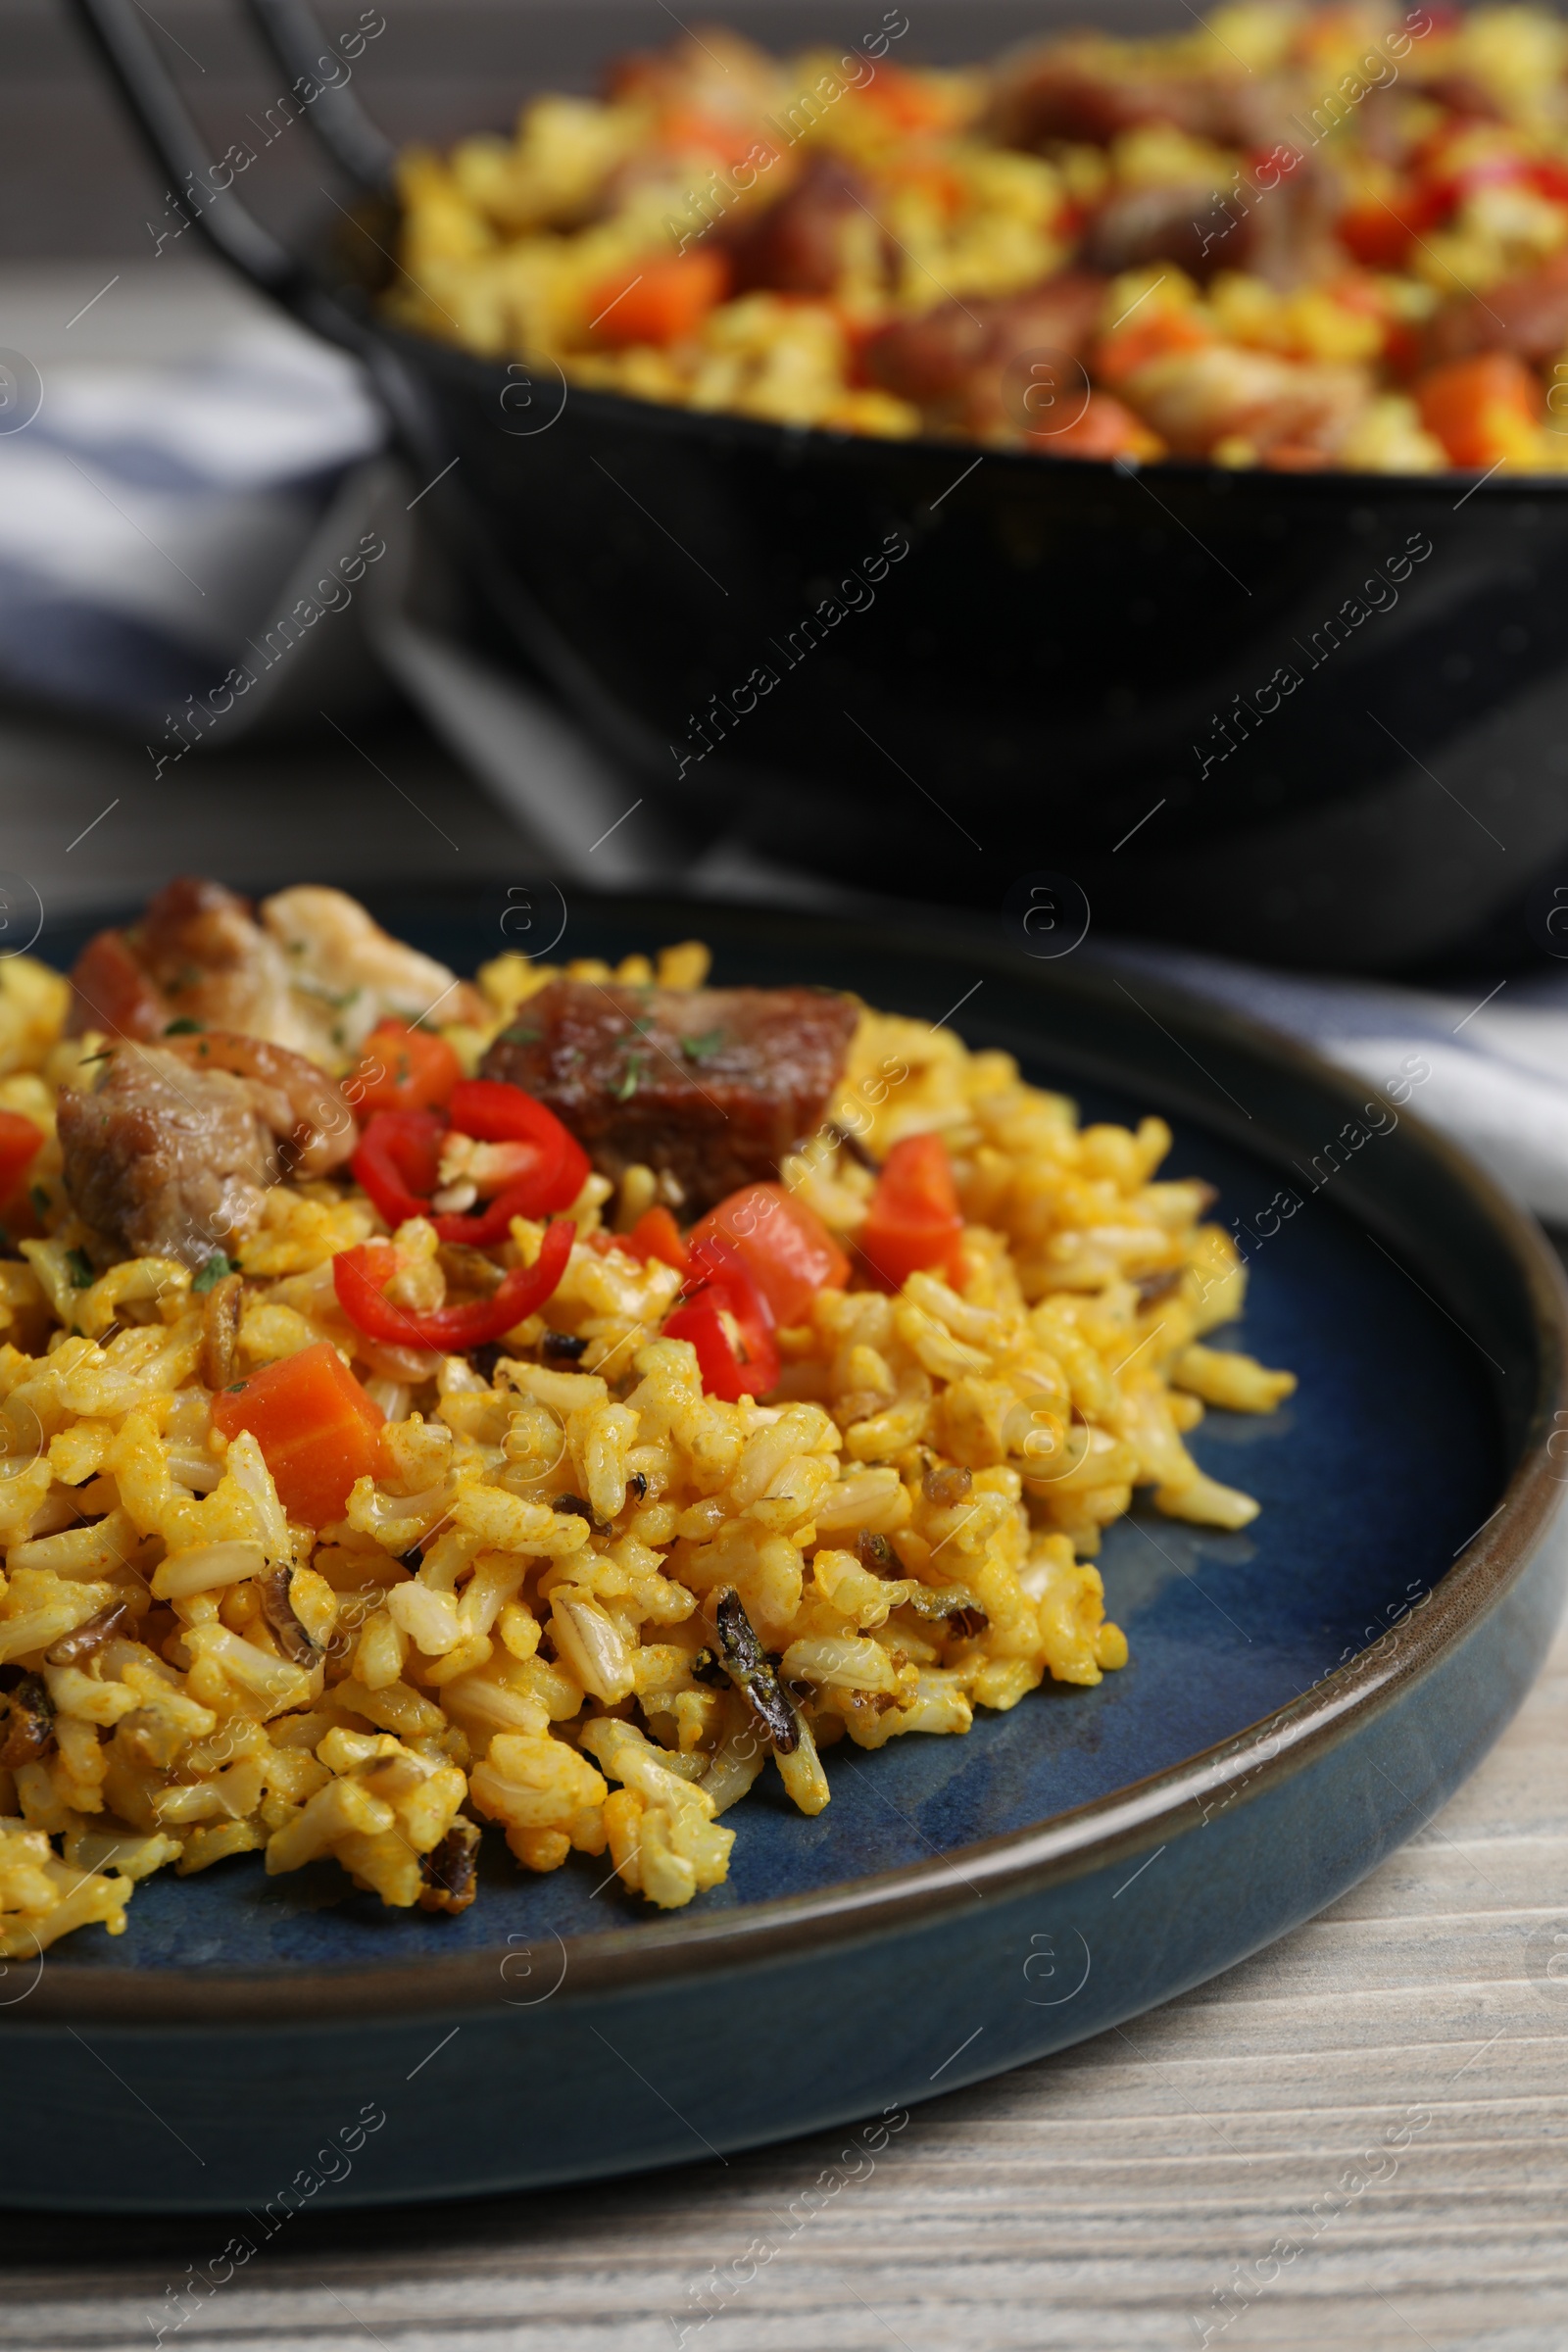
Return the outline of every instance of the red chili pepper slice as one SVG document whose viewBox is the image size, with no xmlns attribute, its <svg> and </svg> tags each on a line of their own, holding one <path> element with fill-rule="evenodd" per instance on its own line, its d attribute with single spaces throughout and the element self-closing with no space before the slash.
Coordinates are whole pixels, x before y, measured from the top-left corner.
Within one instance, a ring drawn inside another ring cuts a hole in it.
<svg viewBox="0 0 1568 2352">
<path fill-rule="evenodd" d="M 344 1314 L 366 1336 L 394 1345 L 462 1353 L 500 1338 L 545 1304 L 560 1284 L 577 1232 L 571 1220 L 560 1220 L 548 1226 L 539 1257 L 531 1267 L 512 1269 L 490 1298 L 419 1313 L 396 1304 L 385 1296 L 385 1287 L 397 1269 L 397 1253 L 390 1243 L 379 1241 L 363 1244 L 333 1258 L 333 1286 Z"/>
<path fill-rule="evenodd" d="M 553 1111 L 521 1089 L 507 1082 L 480 1079 L 463 1080 L 454 1088 L 448 1107 L 453 1128 L 485 1142 L 527 1141 L 557 1149 L 564 1142 L 582 1158 L 584 1177 L 588 1171 L 587 1155 Z"/>
<path fill-rule="evenodd" d="M 377 1111 L 366 1125 L 351 1166 L 356 1179 L 393 1228 L 414 1216 L 430 1217 L 442 1242 L 484 1248 L 507 1237 L 513 1217 L 542 1218 L 573 1204 L 591 1168 L 587 1153 L 552 1111 L 519 1089 L 501 1082 L 465 1079 L 454 1088 L 448 1120 L 432 1109 Z M 450 1118 L 450 1128 L 483 1142 L 524 1143 L 534 1150 L 534 1161 L 480 1211 L 432 1213 L 431 1197 L 439 1184 L 439 1163 Z"/>
<path fill-rule="evenodd" d="M 772 1310 L 733 1248 L 712 1236 L 695 1243 L 690 1252 L 691 1270 L 681 1303 L 662 1325 L 662 1336 L 690 1341 L 695 1349 L 705 1392 L 732 1402 L 747 1395 L 760 1399 L 777 1385 L 781 1368 Z"/>
<path fill-rule="evenodd" d="M 449 1107 L 452 1128 L 484 1143 L 523 1143 L 535 1149 L 536 1160 L 478 1212 L 444 1212 L 433 1219 L 442 1241 L 483 1248 L 505 1238 L 514 1215 L 535 1219 L 571 1206 L 592 1167 L 586 1152 L 553 1112 L 522 1090 L 503 1081 L 462 1080 L 453 1090 Z"/>
<path fill-rule="evenodd" d="M 447 1124 L 440 1114 L 430 1109 L 376 1112 L 367 1123 L 350 1165 L 353 1176 L 393 1229 L 409 1219 L 429 1214 L 430 1197 L 439 1180 L 439 1161 Z"/>
</svg>

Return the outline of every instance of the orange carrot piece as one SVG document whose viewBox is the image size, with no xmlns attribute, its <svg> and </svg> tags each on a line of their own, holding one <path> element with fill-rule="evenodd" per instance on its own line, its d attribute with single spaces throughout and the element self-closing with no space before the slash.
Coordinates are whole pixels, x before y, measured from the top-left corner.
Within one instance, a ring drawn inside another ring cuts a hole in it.
<svg viewBox="0 0 1568 2352">
<path fill-rule="evenodd" d="M 1092 392 L 1082 414 L 1069 426 L 1055 432 L 1041 431 L 1030 436 L 1044 454 L 1068 456 L 1079 459 L 1107 459 L 1125 455 L 1145 457 L 1156 453 L 1161 446 L 1156 437 L 1125 404 L 1109 393 Z"/>
<path fill-rule="evenodd" d="M 1117 390 L 1141 368 L 1155 360 L 1175 353 L 1200 349 L 1214 341 L 1211 333 L 1200 321 L 1179 311 L 1155 311 L 1152 316 L 1138 318 L 1101 339 L 1093 357 L 1093 374 Z"/>
<path fill-rule="evenodd" d="M 1486 467 L 1518 451 L 1522 427 L 1539 423 L 1543 405 L 1542 389 L 1535 374 L 1520 357 L 1494 350 L 1438 367 L 1421 379 L 1415 392 L 1424 425 L 1444 446 L 1455 466 Z"/>
<path fill-rule="evenodd" d="M 341 1517 L 352 1486 L 363 1476 L 375 1474 L 380 1466 L 383 1414 L 327 1341 L 322 1341 L 288 1358 L 273 1363 L 215 1396 L 211 1409 L 212 1426 L 230 1440 L 244 1430 L 256 1437 L 289 1520 L 318 1529 Z"/>
<path fill-rule="evenodd" d="M 607 346 L 668 345 L 696 334 L 710 310 L 724 297 L 729 282 L 729 264 L 719 252 L 706 249 L 667 259 L 648 258 L 601 281 L 588 297 L 587 310 L 596 342 Z"/>
</svg>

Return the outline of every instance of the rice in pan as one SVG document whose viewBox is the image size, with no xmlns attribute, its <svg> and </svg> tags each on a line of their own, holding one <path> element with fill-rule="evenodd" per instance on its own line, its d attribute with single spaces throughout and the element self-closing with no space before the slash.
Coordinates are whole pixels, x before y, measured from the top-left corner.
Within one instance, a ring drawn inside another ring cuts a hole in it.
<svg viewBox="0 0 1568 2352">
<path fill-rule="evenodd" d="M 872 1750 L 908 1732 L 959 1734 L 1052 1681 L 1089 1687 L 1128 1658 L 1093 1558 L 1138 1490 L 1167 1516 L 1234 1530 L 1258 1506 L 1200 1471 L 1184 1444 L 1207 1404 L 1267 1413 L 1296 1384 L 1202 1336 L 1241 1312 L 1246 1274 L 1200 1180 L 1160 1178 L 1167 1126 L 1081 1125 L 1073 1105 L 953 1033 L 812 991 L 710 990 L 702 946 L 556 970 L 505 955 L 466 984 L 388 938 L 339 893 L 300 888 L 252 910 L 215 884 L 173 884 L 131 932 L 100 935 L 69 981 L 26 957 L 0 963 L 0 1183 L 8 1193 L 0 1346 L 0 1954 L 27 1957 L 90 1921 L 121 1934 L 136 1882 L 259 1852 L 273 1874 L 328 1857 L 389 1906 L 458 1911 L 471 1902 L 482 1824 L 532 1872 L 606 1854 L 627 1888 L 673 1909 L 726 1878 L 733 1808 L 771 1763 L 803 1813 L 828 1805 L 835 1744 Z"/>
<path fill-rule="evenodd" d="M 1175 31 L 1134 39 L 1092 28 L 1056 32 L 961 72 L 919 66 L 906 11 L 869 12 L 858 40 L 778 60 L 713 24 L 687 29 L 662 52 L 612 60 L 599 98 L 540 95 L 522 109 L 512 136 L 479 133 L 443 155 L 411 148 L 400 161 L 399 270 L 383 301 L 397 322 L 511 366 L 500 397 L 510 429 L 539 428 L 562 381 L 677 407 L 889 439 L 930 434 L 1068 459 L 1422 475 L 1450 467 L 1558 473 L 1568 463 L 1568 27 L 1544 8 L 1238 0 L 1203 13 L 1185 4 Z"/>
</svg>

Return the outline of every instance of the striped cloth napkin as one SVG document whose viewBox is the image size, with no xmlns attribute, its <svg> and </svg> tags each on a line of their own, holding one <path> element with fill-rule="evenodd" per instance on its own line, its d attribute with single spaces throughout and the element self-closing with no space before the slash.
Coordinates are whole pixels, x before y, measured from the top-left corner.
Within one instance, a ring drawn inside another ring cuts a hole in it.
<svg viewBox="0 0 1568 2352">
<path fill-rule="evenodd" d="M 265 319 L 231 329 L 202 356 L 176 368 L 84 363 L 46 370 L 37 414 L 10 430 L 0 416 L 0 687 L 116 723 L 172 752 L 169 724 L 195 710 L 203 736 L 221 724 L 228 740 L 301 696 L 320 658 L 265 663 L 269 635 L 362 535 L 364 463 L 382 445 L 383 423 L 351 363 L 329 349 Z M 359 631 L 344 605 L 318 636 L 363 690 L 367 665 Z M 259 687 L 215 712 L 228 671 L 247 662 Z"/>
<path fill-rule="evenodd" d="M 1568 964 L 1543 963 L 1503 979 L 1477 978 L 1470 993 L 1442 994 L 1384 982 L 1280 973 L 1190 952 L 1116 941 L 1115 957 L 1281 1030 L 1367 1080 L 1384 1101 L 1401 1102 L 1461 1144 L 1545 1221 L 1568 1229 Z"/>
</svg>

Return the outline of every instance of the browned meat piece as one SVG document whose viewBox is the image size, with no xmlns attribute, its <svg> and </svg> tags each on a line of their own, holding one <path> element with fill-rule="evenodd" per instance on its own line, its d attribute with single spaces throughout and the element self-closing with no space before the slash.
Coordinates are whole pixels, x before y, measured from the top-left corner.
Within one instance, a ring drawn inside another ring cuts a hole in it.
<svg viewBox="0 0 1568 2352">
<path fill-rule="evenodd" d="M 1423 97 L 1457 114 L 1479 121 L 1505 121 L 1507 114 L 1494 95 L 1475 76 L 1459 70 L 1448 70 L 1423 77 L 1417 73 L 1410 85 Z"/>
<path fill-rule="evenodd" d="M 280 1145 L 279 1157 L 285 1173 L 306 1178 L 322 1176 L 347 1161 L 356 1147 L 357 1131 L 351 1105 L 338 1086 L 303 1055 L 261 1038 L 217 1029 L 165 1039 L 164 1046 L 195 1071 L 224 1071 L 246 1083 L 254 1106 Z"/>
<path fill-rule="evenodd" d="M 1371 394 L 1366 371 L 1353 366 L 1297 363 L 1235 346 L 1218 344 L 1154 360 L 1135 372 L 1124 387 L 1124 397 L 1174 451 L 1185 456 L 1204 456 L 1225 438 L 1245 438 L 1266 453 L 1284 447 L 1297 453 L 1300 465 L 1327 464 Z"/>
<path fill-rule="evenodd" d="M 1096 331 L 1106 280 L 1086 271 L 1069 270 L 1024 293 L 1003 299 L 946 303 L 923 317 L 889 325 L 868 341 L 864 363 L 874 381 L 924 410 L 933 424 L 981 433 L 1008 421 L 1022 429 L 1030 422 L 1018 406 L 1022 385 L 1012 382 L 1008 371 L 1031 353 L 1061 352 L 1079 359 Z"/>
<path fill-rule="evenodd" d="M 726 243 L 733 264 L 735 291 L 765 290 L 825 297 L 835 292 L 850 261 L 869 251 L 885 278 L 890 274 L 888 239 L 874 220 L 875 198 L 863 175 L 839 156 L 820 151 L 808 157 L 792 186 L 761 213 L 742 216 Z"/>
<path fill-rule="evenodd" d="M 1195 183 L 1184 186 L 1159 186 L 1125 190 L 1111 197 L 1088 223 L 1081 256 L 1091 268 L 1111 275 L 1155 260 L 1173 261 L 1190 275 L 1203 281 L 1218 268 L 1248 268 L 1249 220 L 1232 221 L 1220 208 L 1213 187 Z"/>
<path fill-rule="evenodd" d="M 1035 151 L 1056 141 L 1107 145 L 1122 132 L 1149 122 L 1170 122 L 1192 135 L 1226 145 L 1250 147 L 1269 144 L 1279 131 L 1260 136 L 1279 110 L 1273 91 L 1223 73 L 1152 69 L 1117 44 L 1091 35 L 1077 40 L 1054 39 L 1017 53 L 1001 68 L 983 133 L 1003 145 Z"/>
<path fill-rule="evenodd" d="M 1225 187 L 1198 183 L 1130 189 L 1113 194 L 1089 223 L 1081 252 L 1085 265 L 1111 274 L 1160 260 L 1173 262 L 1202 283 L 1221 270 L 1244 270 L 1282 287 L 1301 284 L 1333 272 L 1338 265 L 1331 232 L 1344 196 L 1335 172 L 1309 154 L 1301 154 L 1299 140 L 1294 149 L 1277 148 L 1269 161 L 1273 173 L 1258 185 L 1238 175 Z"/>
<path fill-rule="evenodd" d="M 84 951 L 73 975 L 76 996 L 70 1023 L 74 1035 L 92 1028 L 143 1039 L 160 1036 L 171 1021 L 184 1016 L 227 1027 L 247 1027 L 268 988 L 262 970 L 267 943 L 247 902 L 216 881 L 180 876 L 153 897 L 139 922 L 126 931 L 99 933 Z"/>
<path fill-rule="evenodd" d="M 1512 352 L 1541 368 L 1557 359 L 1568 345 L 1568 253 L 1567 249 L 1551 257 L 1537 270 L 1493 286 L 1484 296 L 1468 297 L 1446 304 L 1430 320 L 1425 337 L 1426 358 L 1433 363 L 1450 361 L 1489 349 Z"/>
<path fill-rule="evenodd" d="M 387 936 L 359 904 L 341 892 L 304 884 L 266 901 L 257 919 L 248 902 L 213 880 L 181 876 L 153 897 L 139 922 L 123 930 L 101 932 L 90 941 L 74 967 L 71 1034 L 91 1030 L 144 1040 L 164 1037 L 172 1026 L 228 1031 L 263 1039 L 337 1069 L 354 1063 L 367 1033 L 383 1016 L 416 1020 L 439 1005 L 441 1019 L 478 1021 L 486 1016 L 482 997 L 437 961 Z"/>
<path fill-rule="evenodd" d="M 132 951 L 127 933 L 109 929 L 96 934 L 78 956 L 72 974 L 74 997 L 66 1027 L 74 1037 L 91 1031 L 136 1039 L 151 1039 L 161 1034 L 172 1016 L 169 1006 Z"/>
<path fill-rule="evenodd" d="M 530 999 L 483 1058 L 482 1075 L 517 1085 L 552 1108 L 580 1140 L 601 1171 L 616 1179 L 632 1164 L 643 1163 L 674 1180 L 683 1211 L 696 1215 L 747 1182 L 774 1177 L 785 1152 L 815 1130 L 842 1072 L 858 1014 L 850 999 L 806 988 L 677 991 L 610 987 L 560 979 Z"/>
<path fill-rule="evenodd" d="M 95 1254 L 105 1263 L 120 1251 L 172 1256 L 195 1270 L 255 1224 L 266 1189 L 286 1172 L 318 1173 L 349 1156 L 356 1137 L 352 1115 L 339 1090 L 306 1059 L 259 1040 L 216 1032 L 171 1039 L 158 1046 L 126 1044 L 110 1055 L 94 1092 L 62 1089 L 57 1111 L 66 1188 L 74 1208 L 95 1235 Z"/>
<path fill-rule="evenodd" d="M 171 1256 L 195 1270 L 257 1221 L 266 1188 L 280 1174 L 275 1147 L 244 1082 L 224 1071 L 196 1072 L 167 1048 L 126 1045 L 114 1054 L 95 1092 L 62 1089 L 57 1109 L 66 1190 L 76 1211 L 101 1242 L 94 1253 L 106 1262 L 121 1251 Z"/>
</svg>

